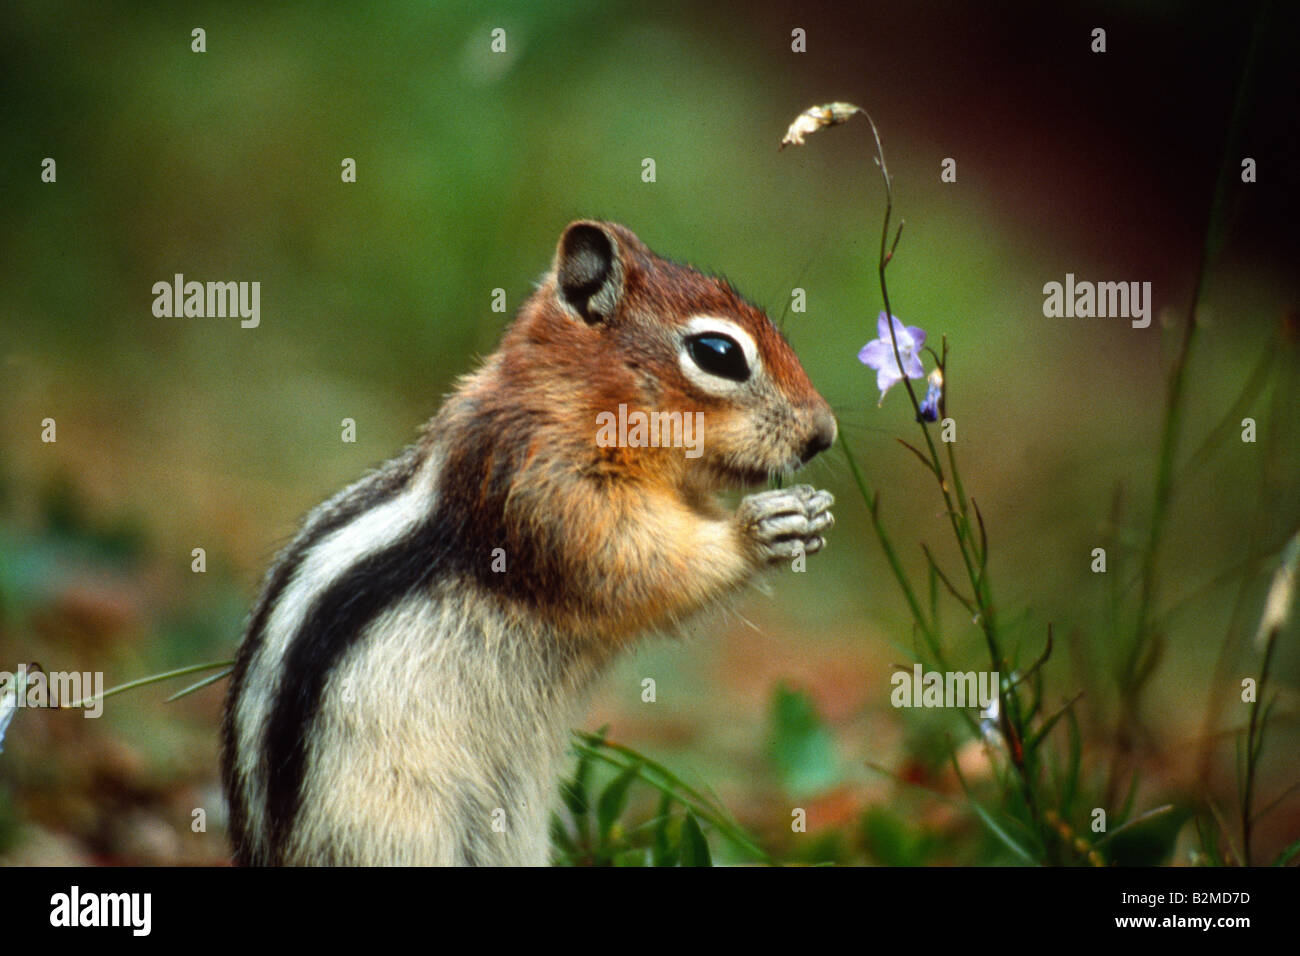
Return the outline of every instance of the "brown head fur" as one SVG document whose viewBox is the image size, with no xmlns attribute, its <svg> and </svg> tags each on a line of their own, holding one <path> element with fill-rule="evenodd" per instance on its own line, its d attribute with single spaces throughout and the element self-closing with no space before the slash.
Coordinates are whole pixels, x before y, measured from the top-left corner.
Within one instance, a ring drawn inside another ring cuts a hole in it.
<svg viewBox="0 0 1300 956">
<path fill-rule="evenodd" d="M 569 225 L 559 243 L 553 268 L 520 311 L 497 350 L 479 370 L 464 379 L 430 426 L 426 441 L 443 443 L 445 508 L 455 509 L 486 551 L 502 546 L 512 564 L 507 575 L 474 575 L 496 590 L 517 590 L 533 609 L 546 604 L 567 620 L 589 613 L 590 588 L 623 578 L 635 584 L 652 551 L 668 549 L 690 516 L 719 517 L 712 491 L 762 482 L 769 474 L 789 472 L 833 442 L 836 427 L 828 405 L 815 390 L 790 346 L 764 313 L 740 297 L 727 282 L 654 255 L 630 230 L 616 224 L 581 221 Z M 688 457 L 683 447 L 603 447 L 597 440 L 599 415 L 638 412 L 703 413 L 698 457 Z M 692 360 L 687 338 L 720 329 L 745 350 L 749 377 L 737 382 L 705 373 Z M 610 595 L 610 607 L 638 603 L 631 594 Z M 484 569 L 492 559 L 479 553 L 472 564 Z"/>
</svg>

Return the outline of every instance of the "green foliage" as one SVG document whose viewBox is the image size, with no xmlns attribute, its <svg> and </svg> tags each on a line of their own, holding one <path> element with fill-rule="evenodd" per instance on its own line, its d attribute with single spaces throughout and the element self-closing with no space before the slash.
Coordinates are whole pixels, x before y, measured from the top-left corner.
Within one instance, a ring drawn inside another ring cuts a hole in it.
<svg viewBox="0 0 1300 956">
<path fill-rule="evenodd" d="M 65 472 L 46 484 L 39 504 L 44 518 L 46 534 L 52 539 L 81 547 L 85 551 L 105 561 L 125 564 L 137 562 L 145 550 L 146 533 L 140 521 L 134 517 L 122 516 L 106 520 L 95 517 L 80 496 L 71 478 Z"/>
<path fill-rule="evenodd" d="M 742 852 L 764 857 L 753 841 L 720 808 L 655 761 L 605 739 L 603 730 L 600 734 L 575 734 L 574 750 L 579 757 L 572 776 L 561 785 L 563 813 L 554 815 L 550 824 L 554 862 L 563 865 L 608 866 L 712 866 L 712 853 L 699 819 L 703 819 Z M 639 786 L 660 792 L 656 811 L 646 819 L 630 810 L 632 792 Z M 600 768 L 617 772 L 603 784 L 597 784 Z"/>
<path fill-rule="evenodd" d="M 783 788 L 792 795 L 812 794 L 839 783 L 843 775 L 832 732 L 822 721 L 809 694 L 791 689 L 782 682 L 774 691 L 771 707 L 771 725 L 768 754 Z"/>
<path fill-rule="evenodd" d="M 861 822 L 861 841 L 874 863 L 886 866 L 920 866 L 932 862 L 940 846 L 940 840 L 933 834 L 925 831 L 887 807 L 879 806 L 868 809 Z"/>
<path fill-rule="evenodd" d="M 1133 820 L 1114 829 L 1096 844 L 1103 850 L 1109 863 L 1118 866 L 1147 867 L 1167 864 L 1172 856 L 1177 839 L 1183 827 L 1192 816 L 1192 809 L 1185 807 L 1165 806 L 1148 812 Z"/>
<path fill-rule="evenodd" d="M 708 867 L 712 865 L 708 844 L 695 817 L 691 812 L 687 811 L 683 820 L 681 830 L 681 866 L 699 866 Z"/>
</svg>

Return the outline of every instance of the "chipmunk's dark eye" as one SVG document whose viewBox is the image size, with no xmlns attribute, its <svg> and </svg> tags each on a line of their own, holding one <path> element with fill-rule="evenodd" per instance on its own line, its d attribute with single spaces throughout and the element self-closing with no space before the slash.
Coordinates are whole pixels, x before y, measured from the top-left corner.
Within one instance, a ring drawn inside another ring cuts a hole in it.
<svg viewBox="0 0 1300 956">
<path fill-rule="evenodd" d="M 704 371 L 720 377 L 740 382 L 746 381 L 750 375 L 750 369 L 743 350 L 735 340 L 720 333 L 710 332 L 693 336 L 687 339 L 686 346 L 693 361 Z"/>
</svg>

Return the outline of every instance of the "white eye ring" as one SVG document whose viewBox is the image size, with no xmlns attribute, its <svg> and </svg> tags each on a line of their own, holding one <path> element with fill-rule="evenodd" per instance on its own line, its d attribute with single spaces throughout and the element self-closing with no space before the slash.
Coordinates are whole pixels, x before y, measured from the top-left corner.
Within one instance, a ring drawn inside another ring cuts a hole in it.
<svg viewBox="0 0 1300 956">
<path fill-rule="evenodd" d="M 701 390 L 714 395 L 730 395 L 746 390 L 758 375 L 762 374 L 762 366 L 756 343 L 750 334 L 733 321 L 716 316 L 702 315 L 690 318 L 681 328 L 679 360 L 684 376 Z M 728 338 L 736 342 L 742 351 L 750 371 L 749 379 L 742 382 L 716 375 L 706 371 L 699 366 L 691 355 L 686 343 L 694 337 L 711 333 Z"/>
</svg>

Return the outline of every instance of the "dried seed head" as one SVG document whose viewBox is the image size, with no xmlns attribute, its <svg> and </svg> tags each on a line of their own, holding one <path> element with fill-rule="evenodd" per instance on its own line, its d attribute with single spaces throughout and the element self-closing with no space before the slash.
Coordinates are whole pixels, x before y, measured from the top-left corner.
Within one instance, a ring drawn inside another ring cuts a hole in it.
<svg viewBox="0 0 1300 956">
<path fill-rule="evenodd" d="M 810 107 L 798 116 L 790 125 L 779 147 L 781 149 L 788 145 L 803 145 L 805 136 L 822 128 L 843 123 L 862 110 L 855 105 L 843 102 L 835 102 L 828 104 Z"/>
</svg>

